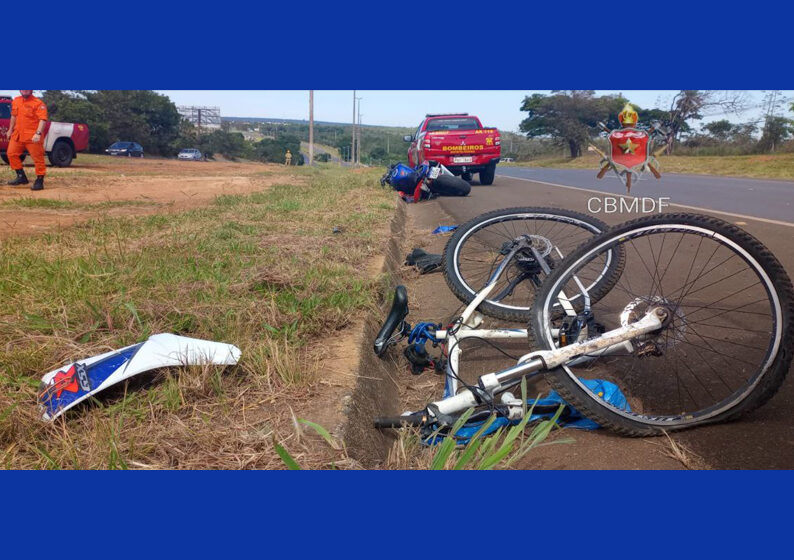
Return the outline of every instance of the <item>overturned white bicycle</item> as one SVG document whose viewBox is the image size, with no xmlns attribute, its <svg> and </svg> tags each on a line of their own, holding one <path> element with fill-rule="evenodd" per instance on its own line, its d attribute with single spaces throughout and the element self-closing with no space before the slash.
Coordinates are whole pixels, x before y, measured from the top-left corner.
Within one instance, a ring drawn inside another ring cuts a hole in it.
<svg viewBox="0 0 794 560">
<path fill-rule="evenodd" d="M 469 304 L 460 316 L 446 325 L 431 323 L 407 324 L 407 292 L 398 286 L 391 310 L 374 344 L 379 356 L 399 340 L 409 338 L 406 353 L 414 366 L 422 365 L 422 347 L 429 343 L 440 348 L 446 381 L 443 398 L 427 405 L 423 410 L 374 420 L 377 428 L 420 426 L 432 431 L 448 429 L 465 410 L 476 409 L 469 422 L 494 414 L 516 421 L 525 411 L 524 403 L 509 391 L 526 377 L 542 374 L 564 399 L 589 418 L 625 436 L 645 436 L 733 419 L 762 405 L 778 391 L 791 365 L 794 335 L 794 291 L 783 267 L 766 247 L 744 230 L 716 218 L 691 214 L 663 214 L 637 219 L 608 230 L 592 218 L 565 211 L 523 208 L 488 213 L 459 228 L 445 249 L 443 266 L 446 278 L 456 295 Z M 461 341 L 471 337 L 490 339 L 528 338 L 537 348 L 519 359 L 514 367 L 480 376 L 476 384 L 465 384 L 460 377 Z M 594 378 L 616 384 L 625 395 L 629 406 L 619 408 L 592 390 Z M 481 329 L 485 315 L 530 323 L 528 329 Z M 570 248 L 579 233 L 586 241 L 576 249 Z"/>
</svg>

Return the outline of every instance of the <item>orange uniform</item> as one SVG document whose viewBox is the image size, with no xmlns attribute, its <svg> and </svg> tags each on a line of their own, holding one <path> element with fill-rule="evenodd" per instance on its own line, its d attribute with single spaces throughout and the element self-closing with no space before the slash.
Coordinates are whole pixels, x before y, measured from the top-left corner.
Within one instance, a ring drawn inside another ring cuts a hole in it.
<svg viewBox="0 0 794 560">
<path fill-rule="evenodd" d="M 44 158 L 44 134 L 41 135 L 40 141 L 34 143 L 32 139 L 38 127 L 40 120 L 48 120 L 47 107 L 40 99 L 30 94 L 27 99 L 21 96 L 14 98 L 12 102 L 11 114 L 16 120 L 7 151 L 10 167 L 15 170 L 23 169 L 20 157 L 26 150 L 34 160 L 36 176 L 44 176 L 46 172 L 46 166 Z"/>
</svg>

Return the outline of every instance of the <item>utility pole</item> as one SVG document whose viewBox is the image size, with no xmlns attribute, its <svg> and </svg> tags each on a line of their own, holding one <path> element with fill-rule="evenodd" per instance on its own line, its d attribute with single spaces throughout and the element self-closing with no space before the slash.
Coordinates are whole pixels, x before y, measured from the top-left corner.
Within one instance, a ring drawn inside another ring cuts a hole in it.
<svg viewBox="0 0 794 560">
<path fill-rule="evenodd" d="M 350 156 L 350 161 L 354 164 L 353 158 L 355 153 L 356 133 L 356 89 L 353 92 L 353 111 L 352 130 L 351 149 Z"/>
<path fill-rule="evenodd" d="M 358 98 L 358 115 L 357 138 L 356 166 L 360 166 L 361 162 L 361 114 L 360 109 L 362 97 Z"/>
<path fill-rule="evenodd" d="M 313 126 L 314 122 L 313 117 L 313 90 L 309 90 L 309 158 L 310 160 L 309 165 L 313 165 L 314 159 L 314 133 Z"/>
</svg>

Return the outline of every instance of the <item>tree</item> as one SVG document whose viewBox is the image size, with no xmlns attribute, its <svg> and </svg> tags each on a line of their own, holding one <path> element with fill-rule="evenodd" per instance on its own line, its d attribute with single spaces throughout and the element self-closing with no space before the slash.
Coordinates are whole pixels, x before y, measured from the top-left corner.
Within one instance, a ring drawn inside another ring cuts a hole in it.
<svg viewBox="0 0 794 560">
<path fill-rule="evenodd" d="M 254 149 L 257 157 L 260 161 L 278 163 L 283 163 L 285 159 L 285 154 L 288 148 L 292 154 L 292 165 L 303 165 L 303 158 L 300 152 L 300 137 L 281 133 L 277 139 L 266 138 L 256 143 Z"/>
<path fill-rule="evenodd" d="M 89 128 L 89 152 L 102 152 L 111 143 L 108 123 L 103 110 L 86 97 L 88 92 L 80 91 L 48 90 L 43 93 L 42 98 L 48 108 L 49 117 L 53 120 L 66 122 L 85 123 Z"/>
<path fill-rule="evenodd" d="M 731 137 L 731 141 L 739 145 L 748 146 L 755 142 L 755 138 L 758 128 L 755 123 L 748 123 L 738 124 L 734 126 Z"/>
<path fill-rule="evenodd" d="M 142 144 L 147 152 L 164 155 L 171 152 L 173 143 L 179 135 L 181 118 L 174 104 L 168 97 L 151 91 L 141 90 L 124 91 L 108 90 L 90 91 L 84 90 L 74 91 L 48 90 L 43 95 L 43 99 L 50 109 L 51 119 L 72 122 L 83 122 L 89 126 L 90 136 L 90 150 L 95 152 L 104 150 L 113 141 L 134 141 Z"/>
<path fill-rule="evenodd" d="M 597 97 L 592 90 L 576 90 L 562 91 L 556 90 L 551 95 L 535 94 L 525 97 L 520 108 L 529 114 L 520 124 L 519 129 L 529 137 L 548 137 L 569 148 L 571 159 L 582 155 L 584 145 L 596 131 L 597 122 L 602 121 L 617 127 L 616 116 L 628 100 L 618 96 L 607 96 Z"/>
<path fill-rule="evenodd" d="M 372 149 L 369 153 L 369 159 L 370 161 L 374 160 L 380 163 L 386 162 L 388 159 L 388 154 L 385 148 L 379 146 Z"/>
<path fill-rule="evenodd" d="M 662 121 L 671 131 L 667 138 L 667 146 L 666 151 L 668 155 L 672 153 L 676 142 L 682 133 L 687 133 L 690 129 L 687 121 L 702 119 L 710 111 L 732 112 L 738 115 L 747 108 L 748 100 L 746 92 L 736 91 L 719 91 L 681 90 L 673 97 L 667 118 Z"/>
<path fill-rule="evenodd" d="M 88 99 L 102 110 L 108 123 L 109 133 L 112 140 L 134 141 L 142 144 L 147 151 L 157 154 L 168 154 L 173 141 L 178 137 L 181 118 L 174 103 L 166 96 L 147 90 L 100 90 L 86 94 Z"/>
<path fill-rule="evenodd" d="M 773 116 L 768 116 L 765 121 L 764 127 L 762 131 L 762 135 L 757 146 L 758 150 L 762 152 L 774 152 L 779 144 L 794 134 L 794 123 L 790 120 L 783 117 Z"/>
<path fill-rule="evenodd" d="M 714 139 L 721 141 L 727 141 L 733 133 L 735 127 L 728 120 L 722 119 L 724 120 L 714 121 L 703 126 L 703 129 L 707 131 Z"/>
</svg>

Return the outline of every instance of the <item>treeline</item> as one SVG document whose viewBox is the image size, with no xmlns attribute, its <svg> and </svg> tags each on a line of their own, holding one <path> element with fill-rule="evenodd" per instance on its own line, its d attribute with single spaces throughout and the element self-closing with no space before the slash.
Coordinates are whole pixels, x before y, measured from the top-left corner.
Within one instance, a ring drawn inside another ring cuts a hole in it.
<svg viewBox="0 0 794 560">
<path fill-rule="evenodd" d="M 671 132 L 667 138 L 666 153 L 690 153 L 722 155 L 733 154 L 766 153 L 784 150 L 794 150 L 794 121 L 781 114 L 789 110 L 794 111 L 794 103 L 786 108 L 780 92 L 767 92 L 761 104 L 757 106 L 747 92 L 726 91 L 682 90 L 673 95 L 668 109 L 643 108 L 635 104 L 641 124 L 647 125 L 657 120 Z M 588 142 L 600 136 L 599 121 L 611 128 L 620 127 L 616 117 L 625 104 L 631 100 L 619 95 L 596 96 L 592 90 L 559 90 L 546 94 L 535 94 L 525 97 L 519 109 L 528 115 L 520 124 L 520 129 L 528 138 L 543 141 L 552 149 L 564 146 L 571 158 L 580 157 Z M 765 117 L 758 121 L 736 124 L 725 119 L 708 123 L 696 131 L 696 124 L 707 116 L 732 113 L 738 115 L 751 108 L 765 110 Z"/>
<path fill-rule="evenodd" d="M 382 127 L 365 126 L 361 128 L 361 162 L 370 165 L 385 165 L 389 163 L 407 159 L 407 144 L 403 142 L 403 136 L 410 134 L 415 130 L 410 128 Z M 284 123 L 241 121 L 236 121 L 231 123 L 232 129 L 247 130 L 256 130 L 262 135 L 276 139 L 280 139 L 286 136 L 296 136 L 303 142 L 309 142 L 309 125 L 302 123 Z M 336 148 L 343 160 L 349 161 L 352 136 L 352 125 L 335 125 L 323 124 L 314 126 L 314 139 L 316 143 Z M 322 157 L 317 157 L 317 161 L 321 161 Z"/>
<path fill-rule="evenodd" d="M 175 156 L 182 148 L 197 148 L 210 157 L 220 155 L 231 159 L 240 158 L 282 163 L 287 148 L 293 153 L 293 164 L 302 165 L 304 160 L 300 154 L 300 138 L 296 135 L 283 135 L 276 140 L 266 139 L 259 142 L 247 141 L 241 133 L 224 128 L 210 132 L 200 131 L 192 124 L 181 117 L 175 105 L 167 96 L 146 90 L 102 90 L 82 91 L 46 90 L 42 97 L 48 108 L 51 119 L 69 122 L 79 122 L 87 124 L 90 130 L 89 152 L 102 154 L 108 146 L 117 141 L 133 141 L 142 145 L 146 153 L 168 157 Z"/>
</svg>

